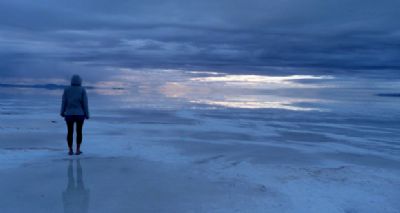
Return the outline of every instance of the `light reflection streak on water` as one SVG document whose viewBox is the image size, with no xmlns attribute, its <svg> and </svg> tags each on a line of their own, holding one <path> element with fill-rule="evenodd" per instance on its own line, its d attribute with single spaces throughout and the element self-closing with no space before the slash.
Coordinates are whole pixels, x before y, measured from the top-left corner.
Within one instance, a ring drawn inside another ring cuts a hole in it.
<svg viewBox="0 0 400 213">
<path fill-rule="evenodd" d="M 289 89 L 295 90 L 300 88 L 304 89 L 311 88 L 322 88 L 326 85 L 308 83 L 308 84 L 297 82 L 295 80 L 319 80 L 334 79 L 330 76 L 295 75 L 289 76 L 272 76 L 250 75 L 226 75 L 216 76 L 213 73 L 212 76 L 200 77 L 188 77 L 185 81 L 177 82 L 167 82 L 160 88 L 160 92 L 168 97 L 184 99 L 190 103 L 201 104 L 231 108 L 236 108 L 259 109 L 263 108 L 292 110 L 301 111 L 310 111 L 315 110 L 322 111 L 324 110 L 312 107 L 305 107 L 297 105 L 304 103 L 314 103 L 323 102 L 323 100 L 297 97 L 296 98 L 285 96 L 259 94 L 259 89 L 274 89 L 278 95 L 276 90 Z"/>
<path fill-rule="evenodd" d="M 223 76 L 217 76 L 203 77 L 191 78 L 190 80 L 194 82 L 201 82 L 210 83 L 217 82 L 227 84 L 251 87 L 251 86 L 260 87 L 272 87 L 283 88 L 281 87 L 290 88 L 319 88 L 325 86 L 313 84 L 304 84 L 296 82 L 296 80 L 322 80 L 333 79 L 333 76 L 324 76 L 302 75 L 280 76 L 273 76 L 251 75 L 225 75 Z"/>
<path fill-rule="evenodd" d="M 294 106 L 292 105 L 296 102 L 289 101 L 283 102 L 284 101 L 278 102 L 271 102 L 265 101 L 263 102 L 258 100 L 254 101 L 245 100 L 243 101 L 237 101 L 233 100 L 225 101 L 200 100 L 193 100 L 189 102 L 200 104 L 205 104 L 210 105 L 221 106 L 231 108 L 255 109 L 283 109 L 297 111 L 324 111 L 322 110 L 317 108 L 305 107 L 301 107 Z"/>
</svg>

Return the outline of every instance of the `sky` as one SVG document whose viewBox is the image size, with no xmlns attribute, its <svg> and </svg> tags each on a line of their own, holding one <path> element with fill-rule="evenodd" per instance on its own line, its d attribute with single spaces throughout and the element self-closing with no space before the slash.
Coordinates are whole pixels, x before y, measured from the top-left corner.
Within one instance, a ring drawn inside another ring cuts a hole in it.
<svg viewBox="0 0 400 213">
<path fill-rule="evenodd" d="M 274 0 L 166 0 L 162 1 L 152 0 L 141 1 L 129 0 L 0 0 L 0 75 L 6 77 L 52 77 L 69 75 L 73 73 L 91 73 L 93 78 L 106 78 L 113 70 L 124 69 L 182 69 L 233 72 L 283 72 L 287 70 L 317 72 L 361 73 L 365 72 L 396 73 L 400 67 L 400 12 L 400 0 Z"/>
</svg>

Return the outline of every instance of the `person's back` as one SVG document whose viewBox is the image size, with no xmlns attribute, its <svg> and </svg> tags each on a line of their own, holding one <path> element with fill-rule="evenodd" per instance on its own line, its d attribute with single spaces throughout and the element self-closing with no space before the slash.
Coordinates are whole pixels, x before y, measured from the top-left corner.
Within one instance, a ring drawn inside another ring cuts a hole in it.
<svg viewBox="0 0 400 213">
<path fill-rule="evenodd" d="M 81 154 L 80 147 L 82 140 L 82 131 L 83 125 L 85 118 L 89 120 L 88 100 L 87 96 L 86 91 L 81 85 L 82 81 L 79 75 L 74 75 L 71 80 L 71 86 L 65 88 L 62 99 L 62 103 L 61 108 L 60 115 L 65 118 L 67 124 L 68 130 L 67 138 L 69 150 L 69 155 L 73 154 L 72 148 L 74 123 L 76 123 L 77 141 L 76 140 L 77 146 L 76 154 Z"/>
<path fill-rule="evenodd" d="M 89 118 L 88 102 L 87 97 L 86 90 L 81 86 L 82 82 L 81 78 L 77 75 L 74 75 L 71 80 L 71 86 L 65 88 L 63 96 L 63 100 L 62 104 L 61 113 L 62 116 L 69 115 L 82 115 L 86 117 L 84 118 Z"/>
</svg>

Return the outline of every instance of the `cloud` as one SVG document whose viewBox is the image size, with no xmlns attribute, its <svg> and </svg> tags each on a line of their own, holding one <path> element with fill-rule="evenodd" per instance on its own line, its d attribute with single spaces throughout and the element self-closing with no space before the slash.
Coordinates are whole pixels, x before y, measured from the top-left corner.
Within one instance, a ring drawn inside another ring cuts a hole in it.
<svg viewBox="0 0 400 213">
<path fill-rule="evenodd" d="M 206 70 L 221 70 L 227 72 L 235 70 L 269 72 L 273 66 L 276 70 L 289 69 L 330 72 L 393 72 L 400 68 L 400 31 L 399 12 L 400 2 L 396 0 L 383 0 L 379 2 L 372 0 L 325 1 L 311 0 L 298 1 L 294 0 L 271 1 L 259 0 L 226 0 L 210 1 L 179 0 L 161 1 L 156 0 L 142 1 L 73 0 L 65 1 L 39 0 L 35 1 L 19 0 L 10 1 L 0 0 L 0 74 L 4 76 L 29 75 L 34 76 L 62 76 L 76 72 L 94 73 L 93 77 L 106 77 L 108 72 L 114 68 L 188 68 Z"/>
</svg>

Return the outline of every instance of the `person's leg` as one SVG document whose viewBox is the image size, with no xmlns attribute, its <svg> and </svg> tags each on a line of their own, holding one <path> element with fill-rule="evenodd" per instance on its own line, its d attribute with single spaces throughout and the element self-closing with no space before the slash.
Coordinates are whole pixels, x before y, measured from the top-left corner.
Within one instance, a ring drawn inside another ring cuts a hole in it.
<svg viewBox="0 0 400 213">
<path fill-rule="evenodd" d="M 80 118 L 76 120 L 77 125 L 76 126 L 77 137 L 76 140 L 77 146 L 76 153 L 79 154 L 80 154 L 80 148 L 82 141 L 82 131 L 84 120 L 84 118 Z"/>
<path fill-rule="evenodd" d="M 67 140 L 70 154 L 72 151 L 73 139 L 74 123 L 73 121 L 67 118 L 66 119 L 67 127 L 68 131 L 67 136 Z"/>
</svg>

